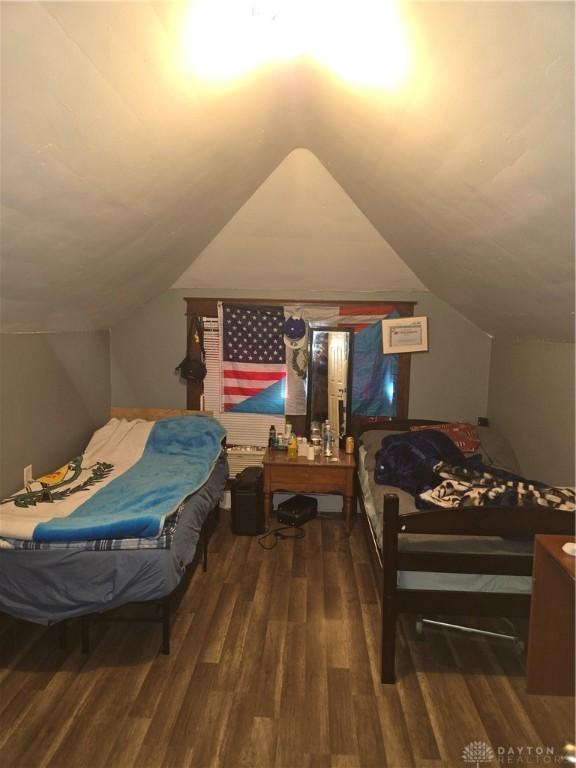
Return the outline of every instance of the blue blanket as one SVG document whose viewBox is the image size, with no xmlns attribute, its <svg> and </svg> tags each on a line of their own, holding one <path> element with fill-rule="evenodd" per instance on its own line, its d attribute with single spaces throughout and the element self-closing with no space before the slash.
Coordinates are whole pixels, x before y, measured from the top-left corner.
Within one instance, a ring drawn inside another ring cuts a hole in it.
<svg viewBox="0 0 576 768">
<path fill-rule="evenodd" d="M 517 483 L 524 483 L 546 492 L 551 488 L 537 481 L 527 480 L 503 469 L 483 464 L 481 454 L 465 456 L 445 433 L 434 430 L 422 430 L 383 437 L 381 449 L 375 454 L 375 465 L 374 478 L 376 483 L 399 487 L 414 496 L 416 507 L 424 510 L 438 505 L 433 500 L 434 494 L 430 492 L 444 482 L 445 478 L 442 473 L 443 468 L 449 466 L 461 477 L 476 477 L 489 476 L 497 486 L 502 486 L 504 490 L 496 498 L 493 494 L 490 498 L 490 506 L 518 505 Z M 479 488 L 485 490 L 485 481 L 477 484 Z M 487 504 L 483 501 L 475 501 L 475 505 Z"/>
<path fill-rule="evenodd" d="M 423 430 L 388 436 L 382 440 L 382 448 L 375 454 L 375 483 L 399 487 L 416 497 L 423 491 L 433 487 L 441 481 L 434 472 L 434 466 L 441 461 L 458 464 L 468 461 L 448 436 L 439 431 Z"/>
<path fill-rule="evenodd" d="M 54 518 L 36 526 L 33 537 L 35 541 L 63 541 L 134 537 L 140 538 L 155 537 L 160 534 L 166 516 L 174 512 L 185 498 L 200 488 L 208 478 L 219 456 L 225 430 L 216 420 L 206 416 L 183 416 L 155 422 L 149 435 L 141 458 L 130 468 L 92 496 L 65 518 Z"/>
</svg>

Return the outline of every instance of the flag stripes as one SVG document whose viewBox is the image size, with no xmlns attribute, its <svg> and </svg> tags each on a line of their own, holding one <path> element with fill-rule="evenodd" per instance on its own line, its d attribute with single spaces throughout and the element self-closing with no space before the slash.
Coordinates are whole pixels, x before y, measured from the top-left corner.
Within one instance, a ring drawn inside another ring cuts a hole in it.
<svg viewBox="0 0 576 768">
<path fill-rule="evenodd" d="M 203 317 L 205 333 L 204 339 L 206 356 L 207 374 L 204 383 L 205 409 L 213 412 L 227 431 L 227 446 L 237 446 L 233 453 L 229 453 L 230 472 L 232 477 L 247 466 L 251 466 L 255 463 L 261 462 L 262 454 L 256 454 L 254 446 L 266 446 L 268 442 L 269 426 L 273 424 L 278 432 L 284 433 L 285 417 L 267 414 L 243 413 L 222 410 L 222 392 L 220 323 L 216 317 Z"/>
<path fill-rule="evenodd" d="M 283 336 L 284 312 L 281 306 L 243 305 L 220 303 L 219 310 L 222 326 L 222 407 L 224 411 L 239 410 L 243 412 L 280 414 L 284 412 L 284 390 L 278 387 L 286 377 L 285 348 Z"/>
</svg>

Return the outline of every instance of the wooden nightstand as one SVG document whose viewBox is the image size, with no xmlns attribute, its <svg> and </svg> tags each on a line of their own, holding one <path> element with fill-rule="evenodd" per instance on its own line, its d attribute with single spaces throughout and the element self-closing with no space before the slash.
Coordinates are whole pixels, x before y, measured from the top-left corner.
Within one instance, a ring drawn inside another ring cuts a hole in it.
<svg viewBox="0 0 576 768">
<path fill-rule="evenodd" d="M 354 474 L 356 466 L 354 456 L 347 454 L 341 449 L 335 455 L 336 461 L 319 457 L 312 461 L 302 457 L 287 459 L 287 452 L 267 450 L 263 459 L 264 473 L 264 503 L 265 525 L 268 530 L 272 506 L 272 496 L 274 492 L 279 491 L 310 493 L 329 493 L 342 495 L 346 532 L 350 535 L 354 480 Z"/>
<path fill-rule="evenodd" d="M 569 536 L 539 534 L 535 538 L 532 593 L 527 666 L 527 693 L 574 696 L 575 652 L 575 606 L 576 560 L 562 551 L 562 545 L 571 540 Z"/>
</svg>

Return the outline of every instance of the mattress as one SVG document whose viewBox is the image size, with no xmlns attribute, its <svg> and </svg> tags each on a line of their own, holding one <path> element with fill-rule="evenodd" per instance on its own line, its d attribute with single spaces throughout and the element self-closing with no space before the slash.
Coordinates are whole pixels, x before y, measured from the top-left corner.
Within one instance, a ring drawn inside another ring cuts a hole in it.
<svg viewBox="0 0 576 768">
<path fill-rule="evenodd" d="M 79 547 L 28 550 L 24 549 L 0 550 L 0 610 L 18 618 L 43 624 L 47 624 L 82 615 L 111 609 L 127 603 L 157 599 L 170 594 L 178 584 L 195 555 L 201 529 L 211 509 L 217 504 L 223 493 L 228 474 L 227 457 L 222 453 L 204 485 L 184 502 L 168 547 L 107 550 L 97 550 Z"/>
<path fill-rule="evenodd" d="M 531 590 L 531 577 L 525 576 L 470 574 L 438 573 L 410 571 L 399 571 L 397 584 L 399 588 L 419 590 L 443 590 L 512 593 L 528 594 Z M 399 538 L 399 551 L 451 552 L 466 553 L 523 555 L 532 553 L 532 543 L 521 540 L 510 540 L 497 537 L 455 536 L 420 534 L 402 534 Z M 365 447 L 362 443 L 359 448 L 359 462 L 358 473 L 365 509 L 380 553 L 382 549 L 383 505 L 385 494 L 393 493 L 398 496 L 401 515 L 416 510 L 412 496 L 397 487 L 376 484 L 373 479 L 373 464 Z"/>
</svg>

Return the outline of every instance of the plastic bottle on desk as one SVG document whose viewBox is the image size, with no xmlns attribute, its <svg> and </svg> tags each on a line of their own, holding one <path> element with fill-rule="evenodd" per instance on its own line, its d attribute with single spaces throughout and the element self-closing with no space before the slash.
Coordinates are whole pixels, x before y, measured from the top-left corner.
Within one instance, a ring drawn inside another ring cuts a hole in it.
<svg viewBox="0 0 576 768">
<path fill-rule="evenodd" d="M 269 449 L 273 449 L 275 448 L 277 443 L 276 430 L 274 425 L 271 425 L 269 431 L 269 438 L 268 445 Z"/>
<path fill-rule="evenodd" d="M 298 444 L 296 434 L 292 433 L 288 443 L 288 448 L 287 459 L 298 459 Z"/>
<path fill-rule="evenodd" d="M 326 422 L 324 434 L 323 451 L 325 457 L 327 458 L 332 457 L 333 453 L 334 439 L 331 429 L 330 424 Z"/>
</svg>

